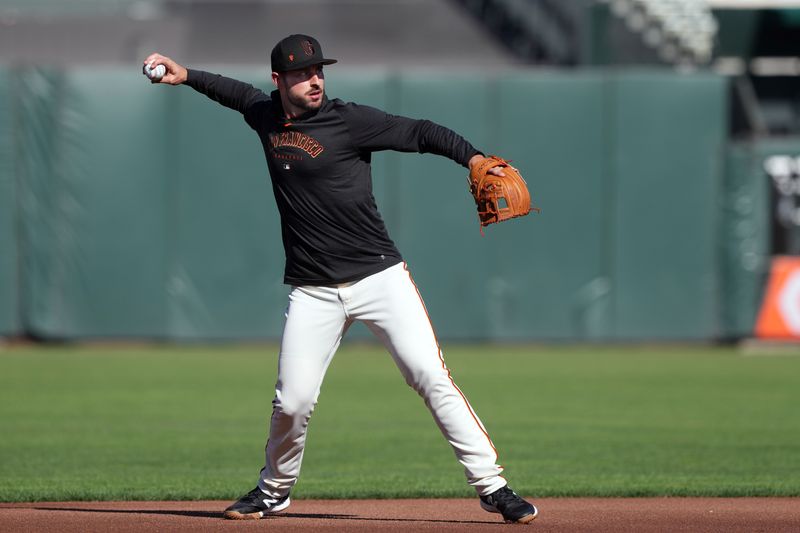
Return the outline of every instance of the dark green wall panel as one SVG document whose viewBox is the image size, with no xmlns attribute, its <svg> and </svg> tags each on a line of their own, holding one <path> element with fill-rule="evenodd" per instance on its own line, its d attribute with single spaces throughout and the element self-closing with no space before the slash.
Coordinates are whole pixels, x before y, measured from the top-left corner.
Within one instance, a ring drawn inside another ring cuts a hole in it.
<svg viewBox="0 0 800 533">
<path fill-rule="evenodd" d="M 671 338 L 704 339 L 718 334 L 719 293 L 717 231 L 724 156 L 726 103 L 724 79 L 709 75 L 681 76 L 642 73 L 618 75 L 613 82 L 612 124 L 615 134 L 612 156 L 612 188 L 616 193 L 613 202 L 608 206 L 615 230 L 613 246 L 615 286 L 613 308 L 615 336 L 623 338 Z"/>
<path fill-rule="evenodd" d="M 188 87 L 154 87 L 169 93 L 174 129 L 170 137 L 174 145 L 173 175 L 168 192 L 172 232 L 169 238 L 169 324 L 171 334 L 177 338 L 265 337 L 274 335 L 282 318 L 282 308 L 275 303 L 284 299 L 287 291 L 282 284 L 283 258 L 278 217 L 259 139 L 239 114 L 212 101 Z"/>
<path fill-rule="evenodd" d="M 166 101 L 155 93 L 142 93 L 140 76 L 118 72 L 103 72 L 87 69 L 65 74 L 33 70 L 21 75 L 22 95 L 24 159 L 20 175 L 25 226 L 23 249 L 25 254 L 26 322 L 34 335 L 59 337 L 92 336 L 163 336 L 165 332 L 164 255 L 167 211 L 163 195 L 167 156 Z"/>
<path fill-rule="evenodd" d="M 762 294 L 771 264 L 770 242 L 767 237 L 771 230 L 770 195 L 770 183 L 763 166 L 765 157 L 774 154 L 792 155 L 800 154 L 800 139 L 782 141 L 746 142 L 733 143 L 727 150 L 724 197 L 721 207 L 723 214 L 723 226 L 720 240 L 723 257 L 721 276 L 724 288 L 721 317 L 725 338 L 747 337 L 752 335 Z"/>
<path fill-rule="evenodd" d="M 573 338 L 604 338 L 611 326 L 608 311 L 608 246 L 609 218 L 605 199 L 608 193 L 607 156 L 608 132 L 604 77 L 598 74 L 533 74 L 517 76 L 503 83 L 494 98 L 498 109 L 494 115 L 499 127 L 490 150 L 511 159 L 523 171 L 536 205 L 542 208 L 542 213 L 487 229 L 484 255 L 492 258 L 487 273 L 494 284 L 487 292 L 487 299 L 502 313 L 491 316 L 493 337 L 562 339 Z"/>
<path fill-rule="evenodd" d="M 19 278 L 18 266 L 19 256 L 17 237 L 17 194 L 14 170 L 13 141 L 13 94 L 11 86 L 13 78 L 12 74 L 8 69 L 0 68 L 0 336 L 9 336 L 20 332 L 20 317 L 18 284 Z"/>
</svg>

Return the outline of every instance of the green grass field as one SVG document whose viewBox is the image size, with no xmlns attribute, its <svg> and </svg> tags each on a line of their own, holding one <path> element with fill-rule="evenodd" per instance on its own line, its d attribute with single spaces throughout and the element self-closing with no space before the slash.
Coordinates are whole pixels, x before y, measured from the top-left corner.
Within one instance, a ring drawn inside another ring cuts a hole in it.
<svg viewBox="0 0 800 533">
<path fill-rule="evenodd" d="M 762 495 L 800 496 L 800 356 L 746 356 L 728 348 L 444 346 L 448 366 L 492 435 L 510 483 L 520 493 L 531 496 Z M 0 501 L 119 499 L 233 499 L 253 487 L 262 461 L 276 370 L 276 348 L 270 347 L 15 347 L 0 350 Z M 330 368 L 310 429 L 303 473 L 293 494 L 299 498 L 456 497 L 473 495 L 454 456 L 418 396 L 407 387 L 389 357 L 378 345 L 343 345 Z"/>
</svg>

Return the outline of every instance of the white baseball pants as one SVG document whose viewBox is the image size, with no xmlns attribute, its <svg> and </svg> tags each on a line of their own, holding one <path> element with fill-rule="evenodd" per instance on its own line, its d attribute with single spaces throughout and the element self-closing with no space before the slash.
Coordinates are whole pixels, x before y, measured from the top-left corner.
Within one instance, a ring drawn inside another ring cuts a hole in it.
<svg viewBox="0 0 800 533">
<path fill-rule="evenodd" d="M 500 476 L 502 469 L 498 464 L 496 451 L 485 429 L 463 394 L 454 383 L 446 366 L 423 301 L 404 263 L 400 263 L 356 282 L 333 287 L 299 286 L 291 289 L 279 357 L 278 375 L 269 435 L 265 451 L 266 463 L 260 474 L 259 487 L 271 497 L 280 498 L 288 494 L 299 476 L 309 420 L 317 402 L 324 375 L 348 327 L 356 320 L 362 321 L 386 346 L 408 384 L 420 394 L 465 470 L 468 483 L 476 488 L 479 495 L 487 495 L 506 485 L 506 480 Z"/>
</svg>

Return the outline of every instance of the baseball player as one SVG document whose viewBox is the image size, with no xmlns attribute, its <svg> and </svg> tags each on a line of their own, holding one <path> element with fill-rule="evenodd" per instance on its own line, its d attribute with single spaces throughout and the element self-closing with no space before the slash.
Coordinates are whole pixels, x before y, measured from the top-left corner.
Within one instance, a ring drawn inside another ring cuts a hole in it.
<svg viewBox="0 0 800 533">
<path fill-rule="evenodd" d="M 290 492 L 298 478 L 306 442 L 307 427 L 327 368 L 350 324 L 361 320 L 387 348 L 408 384 L 420 394 L 465 471 L 468 483 L 476 489 L 483 509 L 502 515 L 507 522 L 529 523 L 537 516 L 537 509 L 510 490 L 497 462 L 496 450 L 479 418 L 452 379 L 420 295 L 403 258 L 388 235 L 372 194 L 370 159 L 373 151 L 386 150 L 439 154 L 469 168 L 484 160 L 484 156 L 460 135 L 435 123 L 392 115 L 373 108 L 326 97 L 323 66 L 337 62 L 324 56 L 318 40 L 306 35 L 291 35 L 278 42 L 271 54 L 272 80 L 277 89 L 268 94 L 248 84 L 215 74 L 186 68 L 169 58 L 154 52 L 143 63 L 153 82 L 187 86 L 238 112 L 261 139 L 279 212 L 286 259 L 284 282 L 291 287 L 280 349 L 278 374 L 265 459 L 256 487 L 225 510 L 225 519 L 257 519 L 290 506 Z"/>
</svg>

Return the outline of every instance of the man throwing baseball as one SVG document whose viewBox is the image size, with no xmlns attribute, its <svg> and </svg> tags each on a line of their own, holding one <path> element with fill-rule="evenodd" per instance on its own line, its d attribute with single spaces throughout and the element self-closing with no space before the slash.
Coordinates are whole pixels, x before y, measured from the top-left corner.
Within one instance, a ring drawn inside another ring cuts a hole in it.
<svg viewBox="0 0 800 533">
<path fill-rule="evenodd" d="M 324 56 L 318 41 L 308 35 L 292 35 L 280 41 L 271 52 L 272 81 L 278 89 L 269 94 L 240 81 L 197 70 L 188 69 L 156 52 L 143 62 L 153 83 L 185 84 L 225 106 L 240 112 L 249 126 L 259 135 L 264 151 L 280 216 L 286 259 L 284 282 L 292 287 L 280 349 L 278 374 L 265 461 L 255 488 L 225 510 L 226 519 L 257 519 L 290 506 L 290 492 L 299 477 L 309 420 L 314 409 L 325 372 L 350 324 L 361 320 L 387 348 L 408 384 L 420 394 L 466 472 L 467 482 L 477 490 L 482 508 L 502 515 L 507 522 L 529 523 L 537 516 L 537 509 L 511 491 L 501 473 L 495 448 L 479 418 L 450 376 L 424 305 L 408 269 L 387 232 L 372 194 L 371 153 L 382 150 L 439 154 L 469 168 L 484 160 L 484 156 L 457 133 L 431 122 L 390 115 L 378 109 L 326 98 L 323 67 L 337 62 Z"/>
</svg>

